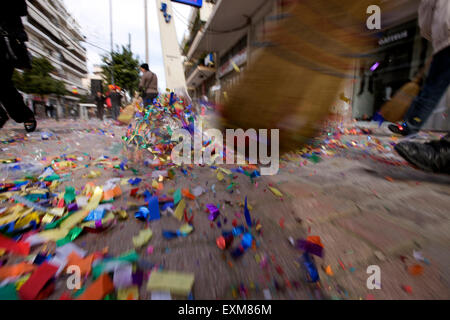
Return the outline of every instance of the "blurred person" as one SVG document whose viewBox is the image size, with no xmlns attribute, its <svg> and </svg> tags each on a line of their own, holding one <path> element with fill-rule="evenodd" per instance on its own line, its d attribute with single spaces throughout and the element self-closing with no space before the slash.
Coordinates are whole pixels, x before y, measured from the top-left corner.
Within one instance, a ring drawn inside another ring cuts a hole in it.
<svg viewBox="0 0 450 320">
<path fill-rule="evenodd" d="M 103 120 L 104 110 L 104 106 L 106 98 L 101 92 L 97 92 L 97 97 L 96 95 L 95 100 L 97 107 L 97 116 L 102 122 Z"/>
<path fill-rule="evenodd" d="M 422 89 L 405 115 L 404 122 L 400 125 L 389 124 L 389 129 L 394 133 L 404 136 L 417 133 L 426 122 L 437 106 L 450 84 L 450 0 L 422 0 L 419 9 L 419 23 L 422 36 L 433 43 L 433 57 L 428 75 Z"/>
<path fill-rule="evenodd" d="M 25 0 L 8 1 L 8 7 L 3 7 L 0 11 L 0 101 L 2 105 L 0 108 L 0 127 L 1 129 L 10 117 L 15 121 L 19 123 L 24 123 L 25 131 L 32 132 L 36 130 L 37 124 L 34 114 L 25 104 L 23 98 L 14 86 L 12 79 L 13 72 L 15 68 L 27 69 L 31 68 L 31 62 L 25 42 L 29 41 L 20 17 L 28 15 L 27 5 Z"/>
<path fill-rule="evenodd" d="M 45 106 L 47 116 L 50 118 L 54 118 L 55 110 L 55 108 L 53 104 L 49 101 L 48 101 Z"/>
<path fill-rule="evenodd" d="M 151 105 L 154 99 L 156 99 L 158 95 L 158 79 L 156 74 L 149 70 L 149 65 L 145 63 L 141 65 L 140 69 L 142 73 L 141 82 L 140 80 L 139 88 L 142 92 L 142 97 L 145 105 Z"/>
<path fill-rule="evenodd" d="M 122 97 L 120 93 L 119 89 L 115 88 L 111 91 L 110 95 L 112 110 L 112 114 L 114 121 L 115 119 L 116 121 L 120 114 L 121 103 Z"/>
</svg>

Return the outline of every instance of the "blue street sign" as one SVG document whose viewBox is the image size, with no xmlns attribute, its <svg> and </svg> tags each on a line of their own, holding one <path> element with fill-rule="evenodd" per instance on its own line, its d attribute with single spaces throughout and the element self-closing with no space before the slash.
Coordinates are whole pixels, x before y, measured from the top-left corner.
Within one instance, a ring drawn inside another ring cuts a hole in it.
<svg viewBox="0 0 450 320">
<path fill-rule="evenodd" d="M 204 0 L 173 0 L 171 1 L 185 4 L 200 8 L 202 7 L 203 1 Z"/>
</svg>

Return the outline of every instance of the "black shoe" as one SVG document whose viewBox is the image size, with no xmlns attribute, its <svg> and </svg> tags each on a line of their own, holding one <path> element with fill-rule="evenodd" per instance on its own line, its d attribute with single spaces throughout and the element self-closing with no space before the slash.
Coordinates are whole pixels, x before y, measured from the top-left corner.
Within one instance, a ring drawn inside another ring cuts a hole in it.
<svg viewBox="0 0 450 320">
<path fill-rule="evenodd" d="M 35 118 L 28 120 L 24 122 L 25 131 L 26 130 L 29 134 L 30 133 L 35 131 L 37 127 L 37 122 Z"/>
<path fill-rule="evenodd" d="M 405 125 L 400 125 L 392 124 L 388 126 L 388 129 L 392 132 L 398 135 L 405 136 L 409 136 L 407 135 L 411 134 L 411 133 Z"/>
<path fill-rule="evenodd" d="M 399 143 L 395 147 L 395 149 L 403 158 L 416 167 L 422 170 L 430 172 L 450 174 L 450 141 L 447 137 L 439 141 L 435 141 L 423 144 L 421 143 L 407 141 Z"/>
</svg>

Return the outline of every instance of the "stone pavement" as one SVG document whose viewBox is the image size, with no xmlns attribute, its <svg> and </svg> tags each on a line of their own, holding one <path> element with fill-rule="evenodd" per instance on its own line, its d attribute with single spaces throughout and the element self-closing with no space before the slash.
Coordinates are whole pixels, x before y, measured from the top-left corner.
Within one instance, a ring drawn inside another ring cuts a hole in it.
<svg viewBox="0 0 450 320">
<path fill-rule="evenodd" d="M 282 170 L 278 176 L 272 178 L 282 191 L 292 196 L 295 209 L 295 215 L 303 221 L 308 234 L 320 236 L 325 248 L 325 258 L 315 260 L 324 267 L 331 266 L 333 277 L 321 272 L 323 288 L 330 298 L 342 298 L 342 293 L 350 299 L 450 299 L 450 176 L 430 174 L 419 171 L 407 165 L 398 166 L 388 165 L 369 158 L 366 150 L 346 150 L 335 157 L 325 160 L 318 164 L 299 169 L 290 163 L 291 170 Z M 366 286 L 367 276 L 367 266 L 378 265 L 381 271 L 381 290 L 369 290 Z M 415 264 L 423 265 L 424 271 L 422 275 L 410 275 L 406 269 Z M 378 138 L 388 145 L 392 138 L 384 134 L 383 130 L 376 130 L 372 138 Z M 416 260 L 413 256 L 414 249 L 426 258 L 426 262 Z M 358 140 L 367 140 L 367 136 L 354 137 L 348 136 L 341 139 Z M 399 156 L 389 155 L 391 159 L 403 161 Z M 411 287 L 412 292 L 408 293 L 404 290 L 405 285 Z"/>
<path fill-rule="evenodd" d="M 178 169 L 175 181 L 164 181 L 165 190 L 202 185 L 208 192 L 189 206 L 195 213 L 195 231 L 190 237 L 170 241 L 164 240 L 161 235 L 162 229 L 176 230 L 180 224 L 174 219 L 165 217 L 151 225 L 154 235 L 150 243 L 156 250 L 150 255 L 144 250 L 140 253 L 152 261 L 163 264 L 166 269 L 195 273 L 194 299 L 237 299 L 231 288 L 244 284 L 249 290 L 249 299 L 264 299 L 262 289 L 269 288 L 273 299 L 314 299 L 319 291 L 322 299 L 450 299 L 450 177 L 425 173 L 410 167 L 392 152 L 391 137 L 381 132 L 371 136 L 342 136 L 341 140 L 354 141 L 356 145 L 377 137 L 386 148 L 381 152 L 375 148 L 360 148 L 334 149 L 334 156 L 323 157 L 321 162 L 301 165 L 305 159 L 298 157 L 282 162 L 279 175 L 260 178 L 255 186 L 245 175 L 238 175 L 234 181 L 238 185 L 233 193 L 226 192 L 227 184 L 216 179 L 214 169 L 195 167 L 187 178 Z M 79 122 L 68 120 L 57 122 L 47 120 L 39 123 L 39 132 L 29 135 L 29 141 L 2 146 L 2 159 L 12 155 L 35 160 L 54 155 L 86 153 L 92 160 L 104 155 L 122 157 L 120 138 L 125 128 L 102 124 L 97 121 Z M 233 261 L 216 247 L 215 239 L 222 231 L 206 219 L 204 211 L 206 202 L 222 204 L 221 214 L 229 221 L 222 228 L 229 228 L 233 219 L 243 220 L 240 205 L 246 195 L 250 201 L 252 218 L 260 220 L 263 230 L 257 248 L 245 253 L 241 260 Z M 112 229 L 99 234 L 86 234 L 73 241 L 90 252 L 108 247 L 111 254 L 117 255 L 134 248 L 131 239 L 144 225 L 135 219 L 129 201 L 137 201 L 127 197 L 130 188 L 123 188 L 123 198 L 113 205 L 126 209 L 130 217 Z M 289 243 L 288 238 L 299 239 L 310 235 L 320 236 L 324 247 L 325 257 L 315 259 L 321 278 L 320 286 L 315 287 L 304 283 L 304 272 L 298 261 L 301 253 Z M 68 180 L 62 183 L 58 190 L 64 190 L 65 185 L 73 185 L 79 190 L 90 180 L 81 177 L 94 168 L 86 158 Z M 372 265 L 380 266 L 381 273 L 381 290 L 369 290 L 366 285 L 368 275 L 365 270 Z M 133 177 L 132 172 L 105 171 L 94 182 L 99 186 L 112 177 Z M 0 133 L 2 137 L 23 132 L 21 126 L 9 123 Z M 151 169 L 136 165 L 144 185 L 151 184 Z M 417 264 L 423 266 L 423 274 L 413 276 L 406 269 Z M 268 186 L 277 187 L 283 194 L 283 198 L 277 198 L 268 190 Z M 66 290 L 60 282 L 51 298 L 56 299 Z M 45 131 L 53 132 L 56 137 L 43 141 L 40 134 Z M 266 255 L 269 261 L 268 267 L 262 269 L 259 260 Z M 421 253 L 426 261 L 417 261 L 413 256 L 413 250 Z M 385 164 L 382 159 L 396 160 L 400 165 Z M 140 298 L 150 298 L 143 285 Z M 327 275 L 324 271 L 329 265 L 334 275 Z M 216 194 L 210 190 L 214 183 Z M 405 289 L 405 285 L 410 287 L 409 294 Z"/>
</svg>

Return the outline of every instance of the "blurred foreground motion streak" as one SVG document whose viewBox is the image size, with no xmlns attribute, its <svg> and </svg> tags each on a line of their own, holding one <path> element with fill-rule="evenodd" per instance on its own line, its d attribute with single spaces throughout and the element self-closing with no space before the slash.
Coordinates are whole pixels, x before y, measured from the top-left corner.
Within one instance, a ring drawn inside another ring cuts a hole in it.
<svg viewBox="0 0 450 320">
<path fill-rule="evenodd" d="M 378 5 L 381 9 L 383 29 L 389 26 L 382 18 L 390 18 L 397 12 L 408 6 L 407 2 L 399 0 L 386 1 L 370 0 L 296 0 L 287 2 L 284 12 L 277 17 L 268 30 L 267 38 L 238 85 L 229 93 L 222 109 L 222 129 L 280 129 L 280 153 L 296 150 L 316 135 L 346 82 L 356 79 L 354 68 L 357 59 L 367 58 L 376 51 L 377 41 L 376 34 L 382 30 L 369 30 L 366 23 L 370 15 L 366 12 L 370 5 Z"/>
</svg>

